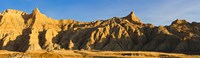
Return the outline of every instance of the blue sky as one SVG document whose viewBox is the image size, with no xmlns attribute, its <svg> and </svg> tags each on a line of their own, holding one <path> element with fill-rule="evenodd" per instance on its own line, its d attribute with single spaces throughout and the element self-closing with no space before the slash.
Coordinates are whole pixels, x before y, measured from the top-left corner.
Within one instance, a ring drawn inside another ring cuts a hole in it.
<svg viewBox="0 0 200 58">
<path fill-rule="evenodd" d="M 37 7 L 39 8 L 41 12 L 52 18 L 59 19 L 73 19 L 79 21 L 87 21 L 104 20 L 114 17 L 114 16 L 119 17 L 123 17 L 127 15 L 132 11 L 134 11 L 137 16 L 145 23 L 151 23 L 155 25 L 169 25 L 173 21 L 176 19 L 185 19 L 191 22 L 194 21 L 200 22 L 200 0 L 0 0 L 0 11 L 2 11 L 8 9 L 14 9 L 21 10 L 26 12 L 31 13 L 34 8 Z"/>
</svg>

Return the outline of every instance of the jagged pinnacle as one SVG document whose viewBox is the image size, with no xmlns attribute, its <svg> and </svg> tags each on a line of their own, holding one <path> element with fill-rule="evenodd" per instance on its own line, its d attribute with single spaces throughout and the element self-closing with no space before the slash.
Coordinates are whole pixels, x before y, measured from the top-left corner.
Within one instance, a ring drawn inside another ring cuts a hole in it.
<svg viewBox="0 0 200 58">
<path fill-rule="evenodd" d="M 142 23 L 134 13 L 133 10 L 129 15 L 125 17 L 127 19 L 131 22 L 138 23 Z"/>
<path fill-rule="evenodd" d="M 37 7 L 32 11 L 32 14 L 38 15 L 36 14 L 41 14 L 41 13 Z"/>
</svg>

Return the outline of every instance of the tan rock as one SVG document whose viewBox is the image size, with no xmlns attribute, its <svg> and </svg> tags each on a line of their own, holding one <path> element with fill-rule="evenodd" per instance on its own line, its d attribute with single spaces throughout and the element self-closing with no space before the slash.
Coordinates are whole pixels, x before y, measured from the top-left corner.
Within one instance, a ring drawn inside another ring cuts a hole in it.
<svg viewBox="0 0 200 58">
<path fill-rule="evenodd" d="M 131 12 L 128 16 L 124 17 L 127 19 L 131 22 L 136 23 L 142 23 L 139 19 L 134 13 L 135 12 Z"/>
<path fill-rule="evenodd" d="M 26 13 L 21 11 L 15 10 L 10 9 L 5 11 L 0 14 L 0 49 L 5 50 L 17 51 L 26 52 L 30 52 L 42 50 L 50 51 L 57 50 L 67 49 L 74 50 L 105 50 L 124 51 L 128 50 L 129 51 L 142 51 L 140 50 L 148 51 L 152 51 L 175 52 L 200 52 L 199 41 L 200 43 L 199 37 L 200 39 L 200 23 L 196 22 L 191 23 L 186 21 L 187 20 L 176 20 L 169 26 L 155 26 L 151 24 L 143 24 L 136 15 L 132 12 L 127 16 L 122 18 L 116 17 L 111 18 L 107 20 L 99 20 L 91 22 L 80 22 L 73 20 L 55 20 L 51 18 L 48 17 L 40 12 L 39 9 L 35 8 L 32 12 L 31 14 Z"/>
</svg>

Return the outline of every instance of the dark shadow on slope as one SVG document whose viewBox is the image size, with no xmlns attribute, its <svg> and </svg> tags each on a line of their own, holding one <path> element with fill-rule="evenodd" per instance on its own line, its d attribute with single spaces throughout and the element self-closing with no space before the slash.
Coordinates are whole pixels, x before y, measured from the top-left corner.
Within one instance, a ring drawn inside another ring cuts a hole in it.
<svg viewBox="0 0 200 58">
<path fill-rule="evenodd" d="M 3 47 L 3 44 L 5 39 L 8 35 L 7 33 L 2 39 L 1 37 L 0 44 L 0 49 L 4 48 Z"/>
<path fill-rule="evenodd" d="M 27 24 L 28 19 L 32 16 L 29 14 L 24 14 L 22 15 L 21 15 L 24 20 L 24 23 Z"/>
<path fill-rule="evenodd" d="M 2 19 L 3 16 L 0 15 L 0 19 Z"/>
<path fill-rule="evenodd" d="M 3 50 L 15 51 L 24 52 L 28 49 L 29 45 L 29 41 L 30 37 L 29 34 L 31 34 L 31 28 L 26 28 L 28 29 L 24 29 L 22 32 L 22 35 L 17 36 L 15 40 L 13 41 L 9 41 L 5 47 L 3 47 Z"/>
<path fill-rule="evenodd" d="M 42 30 L 44 31 L 39 32 L 38 38 L 39 40 L 39 44 L 42 49 L 45 49 L 47 47 L 44 47 L 44 45 L 47 40 L 45 39 L 45 35 L 47 30 Z"/>
</svg>

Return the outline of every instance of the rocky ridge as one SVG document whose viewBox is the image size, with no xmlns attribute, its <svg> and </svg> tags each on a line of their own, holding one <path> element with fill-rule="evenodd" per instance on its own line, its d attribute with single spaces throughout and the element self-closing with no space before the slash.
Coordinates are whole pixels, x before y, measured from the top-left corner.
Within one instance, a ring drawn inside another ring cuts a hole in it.
<svg viewBox="0 0 200 58">
<path fill-rule="evenodd" d="M 45 50 L 49 51 L 56 50 L 92 50 L 125 51 L 150 51 L 173 52 L 182 52 L 180 53 L 186 52 L 193 53 L 200 52 L 200 23 L 196 22 L 191 22 L 193 23 L 188 22 L 185 20 L 180 20 L 178 19 L 172 22 L 172 24 L 168 26 L 155 26 L 151 24 L 146 24 L 142 23 L 136 15 L 132 12 L 127 16 L 122 18 L 116 17 L 111 18 L 107 20 L 99 20 L 92 22 L 80 22 L 73 20 L 55 20 L 51 18 L 50 18 L 43 14 L 36 8 L 32 11 L 31 15 L 22 11 L 14 10 L 10 9 L 3 11 L 0 15 L 0 49 L 2 50 L 17 51 L 23 52 L 32 51 Z"/>
</svg>

